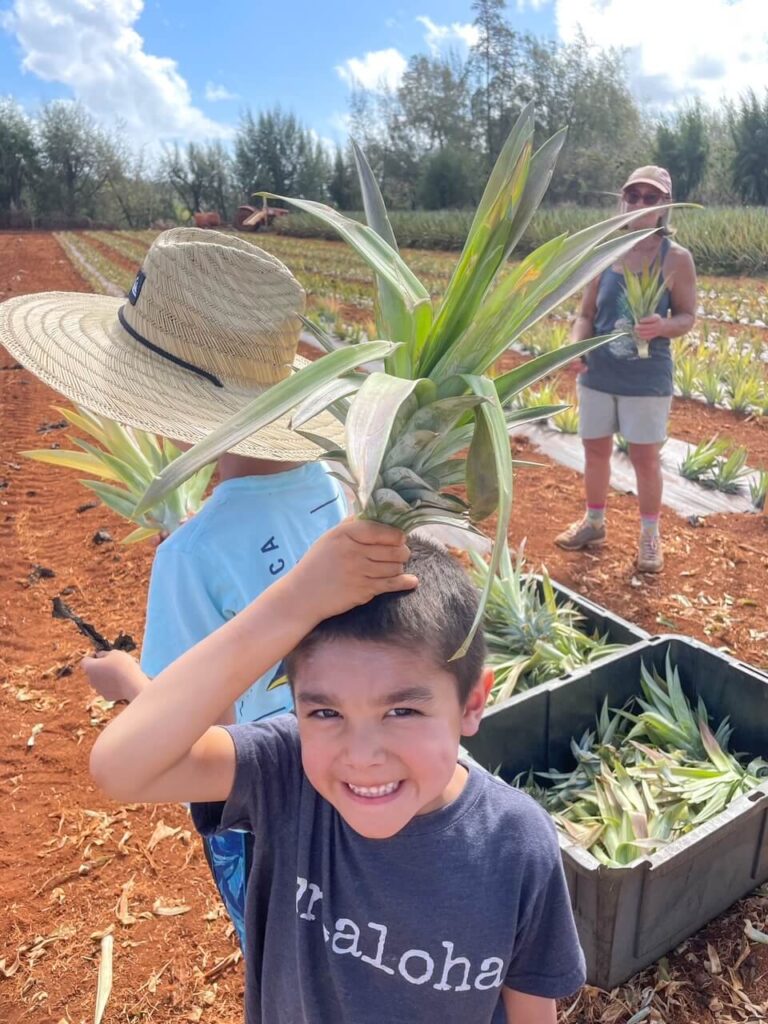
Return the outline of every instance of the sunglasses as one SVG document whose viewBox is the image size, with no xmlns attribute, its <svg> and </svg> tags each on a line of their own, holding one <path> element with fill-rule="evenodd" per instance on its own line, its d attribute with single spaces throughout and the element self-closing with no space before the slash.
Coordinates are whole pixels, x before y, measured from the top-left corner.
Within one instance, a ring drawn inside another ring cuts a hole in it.
<svg viewBox="0 0 768 1024">
<path fill-rule="evenodd" d="M 643 192 L 633 188 L 629 188 L 623 194 L 624 200 L 630 205 L 636 205 L 640 203 L 645 206 L 654 206 L 663 201 L 665 197 L 659 192 Z"/>
</svg>

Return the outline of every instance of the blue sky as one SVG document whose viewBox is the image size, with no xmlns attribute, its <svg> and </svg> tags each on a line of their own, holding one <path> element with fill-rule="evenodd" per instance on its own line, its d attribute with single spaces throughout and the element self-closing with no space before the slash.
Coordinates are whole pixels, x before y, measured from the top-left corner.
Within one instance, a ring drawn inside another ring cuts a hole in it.
<svg viewBox="0 0 768 1024">
<path fill-rule="evenodd" d="M 110 128 L 120 120 L 135 143 L 230 137 L 242 110 L 249 105 L 254 111 L 283 105 L 326 140 L 343 140 L 350 87 L 354 81 L 374 88 L 381 79 L 395 85 L 410 55 L 453 47 L 465 53 L 473 18 L 469 0 L 371 0 L 351 4 L 346 0 L 289 0 L 269 5 L 243 0 L 0 0 L 0 95 L 14 96 L 31 114 L 43 102 L 56 98 L 78 99 Z M 571 41 L 580 27 L 596 47 L 625 46 L 632 87 L 639 99 L 660 106 L 698 95 L 709 101 L 768 85 L 768 0 L 697 0 L 695 20 L 688 15 L 688 3 L 663 0 L 527 0 L 509 0 L 507 16 L 517 29 Z"/>
</svg>

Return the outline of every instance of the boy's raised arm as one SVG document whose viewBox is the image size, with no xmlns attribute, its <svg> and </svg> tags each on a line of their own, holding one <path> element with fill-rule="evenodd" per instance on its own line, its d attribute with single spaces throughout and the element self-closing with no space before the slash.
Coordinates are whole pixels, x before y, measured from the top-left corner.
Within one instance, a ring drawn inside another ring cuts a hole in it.
<svg viewBox="0 0 768 1024">
<path fill-rule="evenodd" d="M 234 748 L 227 733 L 211 726 L 254 680 L 282 659 L 318 622 L 368 601 L 380 593 L 410 589 L 418 582 L 402 570 L 410 554 L 401 531 L 374 522 L 349 519 L 320 538 L 290 573 L 278 580 L 244 610 L 165 669 L 102 733 L 91 751 L 90 770 L 98 785 L 116 799 L 155 802 L 224 800 L 229 794 L 234 776 Z"/>
</svg>

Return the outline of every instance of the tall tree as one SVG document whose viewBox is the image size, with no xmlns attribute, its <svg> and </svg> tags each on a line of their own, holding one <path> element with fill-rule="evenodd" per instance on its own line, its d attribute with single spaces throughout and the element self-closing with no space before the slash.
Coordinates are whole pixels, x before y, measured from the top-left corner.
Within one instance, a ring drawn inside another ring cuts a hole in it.
<svg viewBox="0 0 768 1024">
<path fill-rule="evenodd" d="M 355 208 L 355 200 L 359 199 L 352 155 L 337 144 L 335 150 L 332 172 L 328 186 L 329 199 L 339 210 L 350 210 Z"/>
<path fill-rule="evenodd" d="M 455 55 L 434 57 L 421 54 L 411 58 L 397 91 L 397 98 L 404 121 L 410 128 L 412 145 L 421 153 L 444 149 L 450 146 L 468 147 L 472 140 L 469 80 L 469 67 Z"/>
<path fill-rule="evenodd" d="M 634 166 L 649 162 L 651 145 L 647 126 L 631 94 L 622 57 L 617 51 L 595 50 L 582 36 L 570 44 L 553 48 L 528 37 L 525 42 L 528 71 L 527 80 L 533 84 L 530 95 L 539 107 L 542 96 L 541 113 L 537 112 L 539 141 L 566 125 L 568 133 L 548 196 L 548 201 L 564 201 L 594 202 L 607 192 L 615 192 L 626 174 Z"/>
<path fill-rule="evenodd" d="M 162 162 L 163 174 L 189 213 L 207 210 L 218 212 L 224 220 L 228 219 L 231 202 L 230 157 L 219 142 L 205 145 L 190 142 L 184 151 L 176 144 L 165 152 Z"/>
<path fill-rule="evenodd" d="M 733 183 L 738 193 L 746 203 L 764 205 L 768 204 L 768 89 L 762 102 L 751 89 L 739 102 L 731 117 L 731 131 L 735 149 L 732 165 Z"/>
<path fill-rule="evenodd" d="M 477 184 L 479 177 L 470 155 L 466 151 L 451 148 L 439 150 L 425 158 L 422 162 L 417 197 L 419 205 L 427 209 L 439 209 L 460 208 L 474 205 L 477 194 Z"/>
<path fill-rule="evenodd" d="M 505 19 L 506 0 L 474 0 L 470 7 L 475 14 L 474 26 L 478 29 L 478 39 L 471 51 L 469 71 L 477 84 L 472 97 L 474 117 L 482 127 L 482 140 L 488 166 L 492 165 L 521 107 L 520 84 L 520 56 L 517 35 Z"/>
<path fill-rule="evenodd" d="M 37 199 L 39 207 L 45 211 L 58 211 L 68 218 L 74 218 L 93 215 L 98 194 L 107 180 L 109 163 L 112 158 L 111 142 L 95 120 L 80 104 L 63 101 L 55 101 L 42 108 L 37 125 L 37 138 L 42 174 L 38 180 Z"/>
<path fill-rule="evenodd" d="M 330 168 L 328 158 L 322 145 L 309 130 L 303 127 L 294 114 L 284 112 L 279 108 L 259 113 L 256 119 L 249 109 L 242 116 L 235 142 L 235 175 L 242 192 L 249 197 L 255 192 L 264 190 L 286 195 L 303 194 L 305 198 L 321 199 L 325 197 Z"/>
<path fill-rule="evenodd" d="M 26 205 L 29 189 L 39 171 L 39 164 L 32 124 L 19 107 L 12 99 L 0 99 L 0 216 L 7 213 L 8 217 Z"/>
<path fill-rule="evenodd" d="M 705 173 L 709 147 L 707 137 L 707 131 L 703 109 L 698 101 L 679 111 L 671 117 L 663 118 L 657 126 L 654 154 L 655 161 L 669 170 L 673 180 L 676 198 L 683 201 L 694 197 Z"/>
<path fill-rule="evenodd" d="M 328 152 L 320 139 L 313 135 L 311 131 L 306 131 L 300 151 L 300 158 L 295 181 L 295 194 L 304 198 L 320 201 L 326 201 L 328 197 L 328 184 L 331 174 L 331 162 Z"/>
</svg>

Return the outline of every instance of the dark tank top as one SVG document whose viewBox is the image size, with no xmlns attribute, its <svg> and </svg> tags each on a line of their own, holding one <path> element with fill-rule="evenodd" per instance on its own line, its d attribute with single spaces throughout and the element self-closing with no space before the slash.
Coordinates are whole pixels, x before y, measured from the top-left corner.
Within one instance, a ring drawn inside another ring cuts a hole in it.
<svg viewBox="0 0 768 1024">
<path fill-rule="evenodd" d="M 582 384 L 591 389 L 618 395 L 635 396 L 668 396 L 673 394 L 673 369 L 670 339 L 659 337 L 650 341 L 648 358 L 640 358 L 632 333 L 633 319 L 626 302 L 623 272 L 609 269 L 600 274 L 593 327 L 595 337 L 623 330 L 629 332 L 616 339 L 593 350 L 584 357 L 587 367 L 580 378 Z M 670 293 L 666 288 L 655 310 L 661 317 L 666 318 L 670 309 Z M 662 240 L 657 260 L 662 266 L 670 247 L 670 241 L 665 236 Z"/>
</svg>

